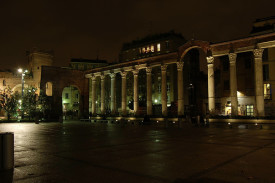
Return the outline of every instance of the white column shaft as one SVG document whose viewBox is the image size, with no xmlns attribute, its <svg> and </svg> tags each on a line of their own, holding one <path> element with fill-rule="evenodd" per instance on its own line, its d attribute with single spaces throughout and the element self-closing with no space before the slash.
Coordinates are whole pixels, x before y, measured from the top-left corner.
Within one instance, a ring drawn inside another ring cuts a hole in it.
<svg viewBox="0 0 275 183">
<path fill-rule="evenodd" d="M 93 77 L 92 80 L 92 115 L 95 115 L 96 113 L 96 77 Z"/>
<path fill-rule="evenodd" d="M 111 75 L 111 113 L 114 114 L 115 114 L 116 110 L 115 103 L 115 74 Z"/>
<path fill-rule="evenodd" d="M 256 103 L 257 115 L 259 116 L 263 116 L 265 115 L 264 106 L 264 98 L 263 77 L 262 60 L 263 49 L 255 49 L 254 52 L 254 58 L 255 64 L 254 62 L 255 70 L 254 68 L 255 76 L 255 87 Z"/>
<path fill-rule="evenodd" d="M 230 68 L 230 87 L 231 105 L 231 116 L 235 116 L 238 115 L 238 106 L 237 89 L 237 82 L 236 65 L 236 59 L 237 55 L 235 53 L 231 53 L 229 54 Z"/>
<path fill-rule="evenodd" d="M 208 104 L 210 113 L 213 113 L 215 110 L 215 96 L 214 79 L 214 57 L 207 57 L 208 65 Z"/>
<path fill-rule="evenodd" d="M 105 76 L 101 77 L 101 114 L 105 114 L 105 83 L 104 80 L 105 82 L 104 78 L 106 77 L 103 77 Z"/>
<path fill-rule="evenodd" d="M 178 116 L 180 116 L 184 115 L 184 104 L 183 91 L 184 93 L 183 88 L 183 62 L 178 62 L 177 64 L 178 80 L 177 78 L 178 84 Z"/>
<path fill-rule="evenodd" d="M 138 73 L 134 73 L 134 111 L 136 115 L 138 112 L 139 103 L 137 102 L 139 102 L 138 99 Z"/>
<path fill-rule="evenodd" d="M 126 115 L 126 73 L 124 74 L 122 74 L 122 101 L 121 105 L 122 115 Z"/>
</svg>

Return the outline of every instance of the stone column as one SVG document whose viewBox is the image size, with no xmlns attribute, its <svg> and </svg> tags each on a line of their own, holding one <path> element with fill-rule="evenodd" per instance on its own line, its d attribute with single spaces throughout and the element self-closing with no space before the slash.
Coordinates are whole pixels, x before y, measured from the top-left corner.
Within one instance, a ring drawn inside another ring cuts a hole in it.
<svg viewBox="0 0 275 183">
<path fill-rule="evenodd" d="M 99 77 L 101 77 L 101 114 L 104 115 L 105 113 L 105 75 L 103 74 Z"/>
<path fill-rule="evenodd" d="M 161 68 L 162 77 L 161 94 L 162 111 L 162 115 L 165 116 L 167 116 L 167 84 L 166 79 L 167 81 L 166 75 L 167 65 L 162 65 Z"/>
<path fill-rule="evenodd" d="M 138 114 L 138 109 L 139 105 L 138 101 L 139 103 L 138 98 L 138 76 L 139 70 L 137 69 L 135 70 L 133 70 L 134 80 L 134 113 L 137 114 Z"/>
<path fill-rule="evenodd" d="M 91 79 L 92 79 L 92 115 L 95 115 L 96 113 L 96 76 L 93 75 Z"/>
<path fill-rule="evenodd" d="M 183 67 L 184 63 L 181 61 L 182 62 L 177 62 L 177 67 L 178 77 L 177 82 L 178 80 L 178 116 L 180 116 L 184 115 L 184 106 L 183 91 L 184 93 L 183 86 Z"/>
<path fill-rule="evenodd" d="M 210 56 L 208 58 L 207 56 L 208 70 L 208 100 L 209 112 L 212 113 L 215 111 L 215 94 L 214 77 L 214 57 Z"/>
<path fill-rule="evenodd" d="M 112 73 L 110 74 L 111 80 L 111 113 L 114 114 L 116 113 L 116 108 L 115 103 L 116 105 L 115 98 L 115 79 L 116 73 Z"/>
<path fill-rule="evenodd" d="M 237 54 L 235 53 L 231 53 L 229 54 L 230 70 L 230 87 L 231 105 L 231 116 L 237 116 L 238 114 L 238 106 L 237 89 L 237 83 L 236 66 L 236 62 Z"/>
<path fill-rule="evenodd" d="M 257 116 L 263 116 L 265 115 L 264 106 L 264 100 L 263 77 L 262 60 L 262 56 L 264 49 L 256 49 L 253 51 L 254 55 L 254 59 L 255 63 L 254 67 L 255 77 L 255 87 L 256 105 L 256 112 Z"/>
<path fill-rule="evenodd" d="M 127 72 L 123 71 L 121 71 L 122 83 L 122 101 L 121 105 L 122 115 L 126 115 L 126 78 Z"/>
<path fill-rule="evenodd" d="M 147 67 L 146 69 L 147 81 L 147 115 L 152 115 L 152 76 L 151 71 L 152 73 L 152 69 L 151 67 Z"/>
</svg>

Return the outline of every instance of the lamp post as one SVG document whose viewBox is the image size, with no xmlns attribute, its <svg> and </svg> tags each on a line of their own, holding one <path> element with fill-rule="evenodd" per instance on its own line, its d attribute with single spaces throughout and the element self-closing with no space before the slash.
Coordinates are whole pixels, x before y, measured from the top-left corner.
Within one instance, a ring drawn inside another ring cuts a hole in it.
<svg viewBox="0 0 275 183">
<path fill-rule="evenodd" d="M 24 78 L 25 74 L 29 71 L 28 70 L 24 70 L 21 68 L 19 68 L 18 71 L 21 75 L 22 89 L 22 100 L 23 102 L 24 92 Z M 23 119 L 23 115 L 24 113 L 22 109 L 22 115 L 21 119 Z"/>
</svg>

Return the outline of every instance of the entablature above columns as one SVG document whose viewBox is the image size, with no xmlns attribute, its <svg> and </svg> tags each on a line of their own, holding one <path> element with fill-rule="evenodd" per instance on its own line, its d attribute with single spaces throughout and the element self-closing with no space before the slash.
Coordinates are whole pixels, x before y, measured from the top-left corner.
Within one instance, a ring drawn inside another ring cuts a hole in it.
<svg viewBox="0 0 275 183">
<path fill-rule="evenodd" d="M 275 40 L 271 41 L 270 41 L 258 43 L 258 47 L 261 48 L 270 48 L 275 47 Z"/>
<path fill-rule="evenodd" d="M 251 37 L 240 39 L 229 41 L 224 42 L 220 43 L 211 44 L 210 46 L 212 53 L 213 56 L 216 57 L 227 55 L 231 52 L 230 51 L 233 47 L 235 53 L 249 52 L 253 52 L 255 48 L 268 48 L 275 47 L 275 33 L 271 33 L 269 34 L 259 35 Z"/>
</svg>

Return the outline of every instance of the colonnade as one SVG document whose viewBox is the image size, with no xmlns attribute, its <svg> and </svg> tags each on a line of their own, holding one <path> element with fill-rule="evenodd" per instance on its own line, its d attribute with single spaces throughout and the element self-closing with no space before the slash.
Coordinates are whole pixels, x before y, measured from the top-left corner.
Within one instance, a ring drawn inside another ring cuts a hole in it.
<svg viewBox="0 0 275 183">
<path fill-rule="evenodd" d="M 263 84 L 263 80 L 262 59 L 263 49 L 254 49 L 253 52 L 254 56 L 255 94 L 255 99 L 257 116 L 264 116 L 264 101 Z M 138 79 L 139 67 L 134 67 L 133 69 L 125 71 L 123 68 L 118 72 L 121 74 L 122 82 L 121 95 L 122 93 L 121 106 L 121 111 L 122 115 L 126 115 L 126 75 L 128 71 L 133 72 L 134 78 L 134 110 L 135 114 L 138 114 L 139 103 L 138 102 Z M 237 53 L 230 53 L 228 54 L 230 66 L 230 87 L 231 109 L 232 115 L 234 116 L 238 115 L 238 108 L 237 85 L 237 80 L 236 65 Z M 214 68 L 214 57 L 212 56 L 207 57 L 208 73 L 208 108 L 210 113 L 215 112 L 215 91 Z M 184 115 L 184 86 L 183 69 L 184 63 L 181 61 L 176 62 L 177 66 L 178 102 L 178 116 Z M 95 105 L 96 97 L 95 95 L 96 91 L 96 78 L 97 76 L 101 77 L 101 113 L 104 114 L 105 112 L 105 105 L 104 101 L 105 97 L 105 88 L 104 83 L 105 75 L 102 73 L 98 73 L 96 74 L 92 74 L 92 110 L 92 114 L 96 114 L 96 103 Z M 161 93 L 162 115 L 166 117 L 168 113 L 167 108 L 167 64 L 164 64 L 160 66 L 161 68 Z M 148 66 L 141 69 L 146 69 L 147 91 L 147 115 L 152 115 L 152 67 Z M 116 83 L 115 82 L 116 73 L 109 73 L 111 80 L 111 112 L 112 114 L 116 113 L 115 90 Z"/>
<path fill-rule="evenodd" d="M 262 61 L 263 49 L 258 48 L 253 50 L 254 59 L 254 63 L 255 91 L 256 116 L 263 116 L 265 115 L 264 108 L 264 99 L 263 78 Z M 234 116 L 238 115 L 238 108 L 237 87 L 237 81 L 236 64 L 237 54 L 235 53 L 230 53 L 228 54 L 230 66 L 230 87 L 231 109 L 231 115 Z M 208 58 L 207 56 L 208 70 L 208 105 L 210 113 L 215 111 L 215 97 L 214 76 L 214 58 L 213 56 L 209 56 Z"/>
<path fill-rule="evenodd" d="M 125 116 L 127 112 L 126 109 L 127 104 L 126 101 L 126 78 L 127 72 L 133 72 L 134 80 L 134 92 L 133 96 L 134 102 L 134 113 L 138 115 L 139 102 L 138 95 L 138 78 L 139 68 L 135 66 L 133 69 L 125 71 L 126 70 L 122 69 L 118 72 L 109 73 L 111 80 L 111 113 L 114 114 L 117 112 L 115 98 L 116 93 L 115 90 L 116 86 L 115 79 L 117 73 L 121 75 L 122 80 L 121 85 L 121 114 Z M 93 115 L 96 114 L 96 78 L 99 77 L 101 78 L 101 114 L 105 114 L 105 101 L 104 103 L 105 95 L 105 89 L 104 80 L 106 75 L 103 73 L 95 73 L 97 74 L 92 74 L 91 78 L 92 82 L 92 109 L 91 111 Z M 160 66 L 161 68 L 161 92 L 162 114 L 163 116 L 167 116 L 168 113 L 167 108 L 167 77 L 166 79 L 167 71 L 167 64 L 164 64 Z M 184 109 L 183 86 L 183 62 L 177 62 L 178 78 L 178 86 L 179 84 L 178 91 L 178 115 L 180 116 L 184 114 Z M 153 115 L 152 104 L 152 67 L 146 67 L 144 68 L 140 68 L 146 70 L 147 105 L 147 115 Z"/>
</svg>

